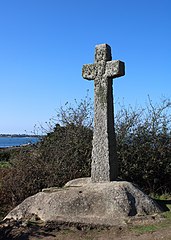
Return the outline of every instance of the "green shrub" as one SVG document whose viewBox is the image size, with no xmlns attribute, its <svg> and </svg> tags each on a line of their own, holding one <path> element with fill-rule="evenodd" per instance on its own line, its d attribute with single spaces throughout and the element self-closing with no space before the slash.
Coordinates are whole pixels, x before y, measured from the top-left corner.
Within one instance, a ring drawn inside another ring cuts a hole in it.
<svg viewBox="0 0 171 240">
<path fill-rule="evenodd" d="M 17 155 L 17 157 L 10 161 L 11 167 L 7 169 L 4 170 L 3 178 L 1 180 L 0 203 L 9 204 L 13 206 L 14 206 L 19 203 L 27 197 L 33 194 L 43 187 L 44 187 L 44 177 L 45 177 L 43 169 L 44 169 L 43 162 L 43 161 L 36 156 L 36 151 L 34 148 L 34 154 L 33 151 L 25 150 L 22 147 L 21 150 Z"/>
<path fill-rule="evenodd" d="M 92 138 L 93 134 L 92 129 L 92 121 L 89 111 L 91 106 L 90 102 L 87 98 L 81 101 L 81 103 L 77 104 L 73 107 L 67 104 L 65 109 L 61 108 L 57 115 L 58 119 L 56 124 L 53 129 L 44 137 L 41 142 L 34 146 L 25 148 L 21 147 L 19 152 L 17 154 L 13 154 L 13 158 L 10 159 L 11 168 L 4 174 L 1 180 L 0 202 L 4 204 L 7 203 L 14 206 L 22 201 L 27 197 L 36 193 L 44 188 L 54 186 L 62 186 L 68 181 L 74 178 L 90 176 L 91 153 L 92 145 Z"/>
<path fill-rule="evenodd" d="M 0 152 L 0 162 L 3 161 L 4 162 L 9 160 L 10 156 L 10 152 L 8 151 L 9 152 L 2 150 Z"/>
<path fill-rule="evenodd" d="M 124 179 L 133 182 L 137 184 L 147 192 L 160 193 L 171 192 L 171 120 L 170 112 L 171 102 L 166 99 L 162 101 L 159 105 L 153 105 L 150 99 L 146 109 L 142 109 L 142 108 L 134 110 L 130 106 L 127 110 L 123 105 L 120 111 L 116 117 L 116 131 L 117 137 L 118 155 L 120 163 L 120 176 Z"/>
<path fill-rule="evenodd" d="M 92 143 L 92 130 L 86 127 L 82 126 L 75 126 L 73 123 L 64 127 L 57 125 L 54 132 L 50 134 L 46 137 L 42 143 L 40 148 L 41 154 L 41 158 L 47 165 L 47 166 L 51 168 L 51 171 L 47 177 L 49 178 L 48 182 L 48 186 L 54 186 L 52 185 L 61 186 L 68 181 L 75 178 L 82 177 L 90 176 L 91 155 Z"/>
</svg>

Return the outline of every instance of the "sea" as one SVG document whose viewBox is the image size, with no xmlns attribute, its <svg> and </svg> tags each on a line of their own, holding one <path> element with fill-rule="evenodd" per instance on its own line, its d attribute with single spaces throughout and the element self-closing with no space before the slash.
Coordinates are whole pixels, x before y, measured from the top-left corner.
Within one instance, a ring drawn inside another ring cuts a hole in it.
<svg viewBox="0 0 171 240">
<path fill-rule="evenodd" d="M 0 137 L 0 148 L 16 147 L 19 146 L 31 144 L 37 143 L 40 139 L 37 137 Z"/>
</svg>

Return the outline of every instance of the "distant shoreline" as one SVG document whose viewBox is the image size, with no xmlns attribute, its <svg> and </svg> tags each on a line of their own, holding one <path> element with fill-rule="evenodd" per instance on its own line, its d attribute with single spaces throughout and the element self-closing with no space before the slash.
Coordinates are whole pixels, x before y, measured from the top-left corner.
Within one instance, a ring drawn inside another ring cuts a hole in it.
<svg viewBox="0 0 171 240">
<path fill-rule="evenodd" d="M 33 145 L 41 141 L 42 140 L 42 136 L 34 135 L 22 134 L 0 134 L 0 150 L 7 148 L 17 149 L 17 148 L 29 146 Z"/>
<path fill-rule="evenodd" d="M 6 138 L 10 137 L 11 138 L 16 137 L 20 137 L 20 138 L 24 137 L 28 137 L 33 138 L 33 137 L 38 138 L 43 136 L 39 135 L 35 135 L 21 134 L 0 134 L 0 137 L 8 137 Z"/>
</svg>

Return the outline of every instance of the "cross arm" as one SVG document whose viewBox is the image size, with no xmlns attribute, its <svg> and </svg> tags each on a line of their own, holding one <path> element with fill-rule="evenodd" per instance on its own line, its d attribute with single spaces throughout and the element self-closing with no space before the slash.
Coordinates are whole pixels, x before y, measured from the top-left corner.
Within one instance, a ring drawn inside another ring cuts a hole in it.
<svg viewBox="0 0 171 240">
<path fill-rule="evenodd" d="M 120 77 L 125 75 L 125 66 L 124 62 L 120 61 L 121 60 L 117 60 L 115 61 L 108 61 L 106 64 L 106 73 L 107 77 L 110 77 L 115 78 Z"/>
<path fill-rule="evenodd" d="M 88 80 L 93 80 L 95 79 L 97 70 L 96 69 L 96 64 L 85 64 L 84 66 L 83 64 L 82 73 L 82 77 Z"/>
</svg>

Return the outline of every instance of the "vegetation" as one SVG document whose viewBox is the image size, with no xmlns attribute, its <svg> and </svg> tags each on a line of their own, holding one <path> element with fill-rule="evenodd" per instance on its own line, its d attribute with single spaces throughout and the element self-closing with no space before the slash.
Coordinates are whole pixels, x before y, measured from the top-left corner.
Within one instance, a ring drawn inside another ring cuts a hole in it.
<svg viewBox="0 0 171 240">
<path fill-rule="evenodd" d="M 4 150 L 1 150 L 0 153 L 0 164 L 3 160 L 3 162 L 7 162 L 8 161 L 10 157 L 10 153 Z"/>
<path fill-rule="evenodd" d="M 43 188 L 54 186 L 61 186 L 71 179 L 78 177 L 85 177 L 90 175 L 90 174 L 92 139 L 92 125 L 93 123 L 91 115 L 92 104 L 88 98 L 87 98 L 77 105 L 76 101 L 76 107 L 73 107 L 68 104 L 64 107 L 60 108 L 60 112 L 57 115 L 57 119 L 51 119 L 51 121 L 48 125 L 50 132 L 43 138 L 41 142 L 36 145 L 31 146 L 21 147 L 15 154 L 11 154 L 8 161 L 9 161 L 12 167 L 1 170 L 1 179 L 0 200 L 1 204 L 5 206 L 8 204 L 13 207 L 29 196 L 39 191 Z M 57 124 L 54 124 L 54 128 L 51 127 L 56 120 Z"/>
<path fill-rule="evenodd" d="M 87 97 L 79 103 L 75 101 L 75 106 L 67 104 L 59 109 L 55 118 L 51 119 L 47 125 L 49 129 L 44 129 L 47 133 L 40 143 L 32 146 L 23 147 L 11 152 L 0 152 L 0 159 L 9 163 L 7 167 L 0 168 L 0 201 L 2 206 L 8 206 L 13 207 L 21 202 L 27 197 L 34 194 L 44 188 L 54 186 L 61 186 L 71 179 L 82 177 L 90 176 L 91 157 L 93 128 L 93 108 L 91 100 Z M 133 109 L 120 104 L 120 109 L 116 115 L 115 120 L 115 127 L 117 142 L 117 148 L 118 158 L 120 165 L 120 174 L 119 178 L 130 181 L 137 184 L 148 193 L 154 193 L 158 194 L 167 193 L 171 193 L 171 127 L 171 121 L 170 112 L 171 102 L 167 99 L 162 100 L 159 105 L 154 105 L 150 99 L 145 109 Z M 1 165 L 5 166 L 3 161 Z"/>
<path fill-rule="evenodd" d="M 118 149 L 118 156 L 120 163 L 121 178 L 133 182 L 137 184 L 148 193 L 156 193 L 161 194 L 167 192 L 171 192 L 171 140 L 171 102 L 167 99 L 162 100 L 160 104 L 153 104 L 149 97 L 147 107 L 144 109 L 140 108 L 135 110 L 130 107 L 127 109 L 122 105 L 116 117 L 116 129 Z"/>
<path fill-rule="evenodd" d="M 151 224 L 141 225 L 134 226 L 129 229 L 132 229 L 130 230 L 139 234 L 145 234 L 143 233 L 153 232 L 158 230 L 162 231 L 160 230 L 165 229 L 169 227 L 170 227 L 171 222 L 171 200 L 170 202 L 169 200 L 170 204 L 167 204 L 167 207 L 170 211 L 165 211 L 167 212 L 162 213 L 162 215 L 164 218 L 163 220 L 156 223 Z"/>
</svg>

